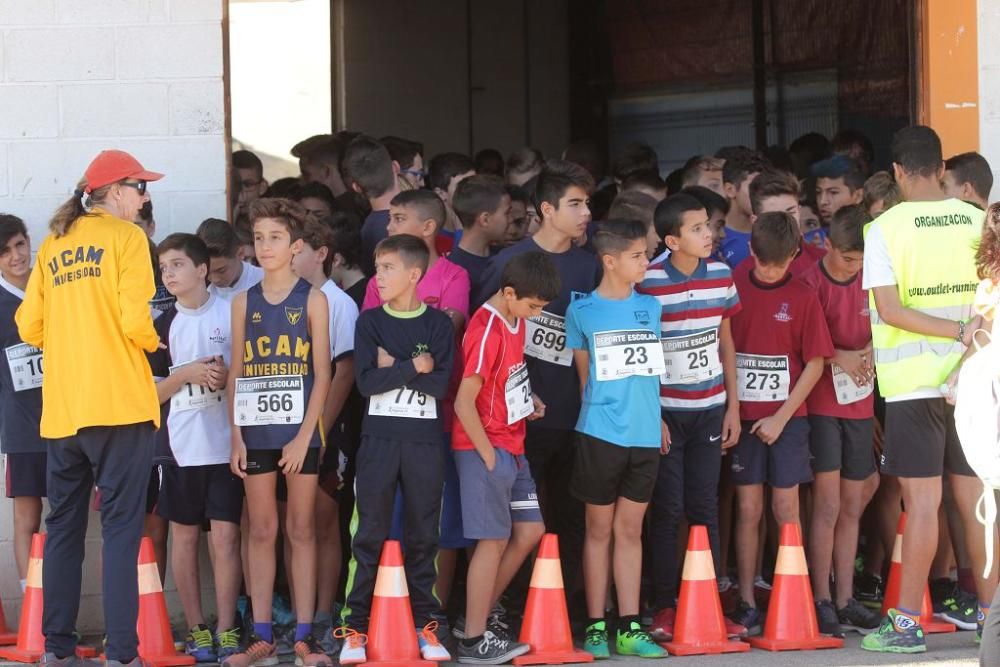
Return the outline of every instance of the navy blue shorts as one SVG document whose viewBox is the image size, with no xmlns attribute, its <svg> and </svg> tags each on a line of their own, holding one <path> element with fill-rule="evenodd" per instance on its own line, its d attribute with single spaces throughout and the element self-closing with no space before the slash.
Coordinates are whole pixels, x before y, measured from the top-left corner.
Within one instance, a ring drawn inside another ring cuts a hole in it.
<svg viewBox="0 0 1000 667">
<path fill-rule="evenodd" d="M 24 497 L 46 497 L 46 485 L 47 475 L 46 470 L 47 454 L 43 452 L 29 452 L 25 453 L 12 453 L 6 454 L 6 494 L 7 498 Z"/>
<path fill-rule="evenodd" d="M 810 461 L 809 424 L 807 417 L 793 417 L 786 425 L 779 439 L 769 446 L 749 431 L 755 422 L 747 421 L 742 422 L 742 432 L 738 442 L 728 453 L 733 483 L 739 485 L 767 484 L 774 488 L 789 488 L 812 481 L 812 473 Z"/>
<path fill-rule="evenodd" d="M 496 449 L 496 463 L 493 471 L 489 471 L 476 450 L 462 450 L 454 452 L 460 483 L 461 507 L 464 537 L 471 540 L 488 539 L 494 540 L 509 539 L 513 522 L 542 522 L 542 516 L 538 502 L 536 487 L 526 458 L 522 455 L 516 457 L 505 450 Z"/>
<path fill-rule="evenodd" d="M 201 525 L 207 520 L 217 520 L 240 524 L 243 500 L 243 484 L 241 479 L 233 475 L 228 464 L 222 464 L 184 467 L 165 464 L 161 466 L 161 481 L 157 506 L 157 514 L 169 521 L 185 525 Z"/>
</svg>

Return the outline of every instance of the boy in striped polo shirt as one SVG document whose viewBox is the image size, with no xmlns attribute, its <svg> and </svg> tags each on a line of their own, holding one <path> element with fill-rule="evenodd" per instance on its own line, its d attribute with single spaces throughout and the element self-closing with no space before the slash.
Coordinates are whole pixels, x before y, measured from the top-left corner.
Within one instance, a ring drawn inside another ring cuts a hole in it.
<svg viewBox="0 0 1000 667">
<path fill-rule="evenodd" d="M 671 255 L 649 267 L 637 291 L 654 296 L 661 303 L 661 336 L 667 369 L 661 379 L 660 402 L 663 419 L 669 429 L 671 440 L 669 452 L 660 458 L 658 476 L 654 492 L 651 534 L 655 613 L 652 633 L 655 639 L 666 642 L 672 638 L 677 590 L 678 561 L 677 554 L 678 526 L 683 512 L 690 524 L 705 525 L 709 531 L 714 561 L 719 563 L 718 488 L 722 450 L 736 444 L 740 433 L 739 407 L 735 387 L 735 351 L 729 321 L 741 308 L 730 270 L 724 263 L 708 259 L 713 252 L 713 232 L 705 209 L 698 199 L 680 192 L 658 204 L 653 221 L 659 237 L 663 239 Z M 727 629 L 734 635 L 746 632 L 734 624 Z"/>
</svg>

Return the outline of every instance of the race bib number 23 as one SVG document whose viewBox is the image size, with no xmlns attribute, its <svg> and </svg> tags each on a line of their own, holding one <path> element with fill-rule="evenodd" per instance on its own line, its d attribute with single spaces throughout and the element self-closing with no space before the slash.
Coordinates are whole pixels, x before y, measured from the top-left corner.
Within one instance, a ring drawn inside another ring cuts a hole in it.
<svg viewBox="0 0 1000 667">
<path fill-rule="evenodd" d="M 596 381 L 615 380 L 635 375 L 641 376 L 662 375 L 665 371 L 665 365 L 662 346 L 658 335 L 651 330 L 622 330 L 598 332 L 594 334 L 595 365 Z"/>
</svg>

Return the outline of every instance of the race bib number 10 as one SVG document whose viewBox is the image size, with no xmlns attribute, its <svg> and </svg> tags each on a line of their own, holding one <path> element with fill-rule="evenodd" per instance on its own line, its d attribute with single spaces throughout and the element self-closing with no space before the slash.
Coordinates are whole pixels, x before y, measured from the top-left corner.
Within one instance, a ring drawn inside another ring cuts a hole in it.
<svg viewBox="0 0 1000 667">
<path fill-rule="evenodd" d="M 23 391 L 42 387 L 43 374 L 42 361 L 42 350 L 25 343 L 22 343 L 5 348 L 5 352 L 15 391 Z"/>
<path fill-rule="evenodd" d="M 848 374 L 836 364 L 831 364 L 832 375 L 832 379 L 837 400 L 839 405 L 848 405 L 863 400 L 872 394 L 874 390 L 874 381 L 861 386 L 857 386 Z"/>
<path fill-rule="evenodd" d="M 278 376 L 247 378 L 238 378 L 236 382 L 234 425 L 239 426 L 254 426 L 278 424 L 286 425 L 301 424 L 304 417 L 305 400 L 304 395 L 304 378 L 299 375 Z"/>
<path fill-rule="evenodd" d="M 662 375 L 665 371 L 665 365 L 662 346 L 658 335 L 651 330 L 620 330 L 599 332 L 594 334 L 595 363 L 596 381 L 615 380 L 635 375 L 643 376 Z"/>
<path fill-rule="evenodd" d="M 744 354 L 737 353 L 737 385 L 739 401 L 752 402 L 770 402 L 783 401 L 788 398 L 791 383 L 788 357 L 784 355 L 775 356 Z"/>
<path fill-rule="evenodd" d="M 543 311 L 539 316 L 525 321 L 527 325 L 525 344 L 525 354 L 540 360 L 563 366 L 570 366 L 572 362 L 572 352 L 566 350 L 566 342 L 565 321 L 564 317 Z"/>
<path fill-rule="evenodd" d="M 171 397 L 171 404 L 170 408 L 172 412 L 178 412 L 204 409 L 222 404 L 225 400 L 225 388 L 214 391 L 201 385 L 187 383 Z M 180 364 L 169 368 L 171 374 L 186 364 Z"/>
</svg>

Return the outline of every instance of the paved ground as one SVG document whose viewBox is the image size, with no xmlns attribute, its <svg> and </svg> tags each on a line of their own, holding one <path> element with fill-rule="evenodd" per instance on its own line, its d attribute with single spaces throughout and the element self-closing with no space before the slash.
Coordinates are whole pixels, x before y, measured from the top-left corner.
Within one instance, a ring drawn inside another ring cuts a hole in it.
<svg viewBox="0 0 1000 667">
<path fill-rule="evenodd" d="M 752 650 L 746 653 L 715 656 L 669 657 L 669 664 L 678 666 L 705 667 L 821 667 L 891 666 L 904 665 L 915 667 L 933 667 L 972 666 L 979 665 L 973 632 L 959 632 L 945 635 L 930 635 L 927 653 L 910 656 L 870 653 L 859 648 L 860 639 L 857 634 L 850 633 L 845 642 L 845 648 L 840 650 L 800 651 L 773 653 L 761 650 Z M 659 662 L 634 658 L 614 658 L 603 663 L 608 667 L 651 667 Z M 24 667 L 20 663 L 0 662 L 0 667 Z"/>
<path fill-rule="evenodd" d="M 928 652 L 922 655 L 912 656 L 887 655 L 871 653 L 860 649 L 860 636 L 851 632 L 845 641 L 845 648 L 840 650 L 800 651 L 774 653 L 761 650 L 752 650 L 746 653 L 715 656 L 670 657 L 665 664 L 695 667 L 767 667 L 786 666 L 795 667 L 891 665 L 933 666 L 978 666 L 977 648 L 972 631 L 945 635 L 932 635 L 929 640 Z M 635 658 L 615 658 L 602 663 L 608 667 L 651 667 L 660 662 Z"/>
</svg>

